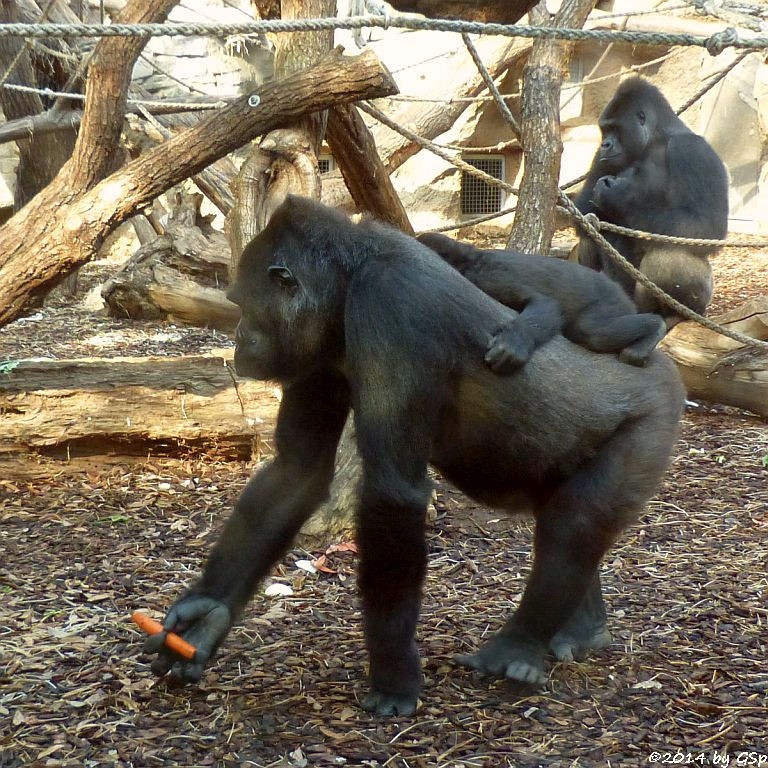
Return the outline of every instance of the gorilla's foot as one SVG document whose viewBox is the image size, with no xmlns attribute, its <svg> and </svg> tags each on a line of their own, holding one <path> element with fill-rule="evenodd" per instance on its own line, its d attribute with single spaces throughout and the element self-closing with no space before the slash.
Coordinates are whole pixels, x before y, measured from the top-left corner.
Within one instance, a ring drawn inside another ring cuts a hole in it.
<svg viewBox="0 0 768 768">
<path fill-rule="evenodd" d="M 417 704 L 418 696 L 406 694 L 397 694 L 372 691 L 362 699 L 362 706 L 365 710 L 381 716 L 410 716 L 415 712 Z"/>
<path fill-rule="evenodd" d="M 584 657 L 589 650 L 599 650 L 611 643 L 612 637 L 604 622 L 597 624 L 579 620 L 578 616 L 573 619 L 550 640 L 550 648 L 558 660 L 568 662 Z"/>
<path fill-rule="evenodd" d="M 483 674 L 497 676 L 529 684 L 540 685 L 546 683 L 548 677 L 544 661 L 546 648 L 540 644 L 533 641 L 527 641 L 499 634 L 495 636 L 476 653 L 469 655 L 458 655 L 454 657 L 457 663 L 476 670 Z"/>
</svg>

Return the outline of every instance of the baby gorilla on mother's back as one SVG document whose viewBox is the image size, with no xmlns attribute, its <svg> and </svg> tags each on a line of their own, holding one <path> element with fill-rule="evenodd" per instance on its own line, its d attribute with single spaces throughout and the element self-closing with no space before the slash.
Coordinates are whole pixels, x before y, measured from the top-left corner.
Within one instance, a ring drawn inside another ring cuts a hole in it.
<svg viewBox="0 0 768 768">
<path fill-rule="evenodd" d="M 482 360 L 487 337 L 514 315 L 417 241 L 374 221 L 352 222 L 345 216 L 314 201 L 289 196 L 244 251 L 229 296 L 243 312 L 236 333 L 235 365 L 238 375 L 279 381 L 284 387 L 275 432 L 276 457 L 259 467 L 241 495 L 199 579 L 172 606 L 163 624 L 197 648 L 193 661 L 179 656 L 156 640 L 153 670 L 181 681 L 196 681 L 257 587 L 328 494 L 341 432 L 351 408 L 364 475 L 356 520 L 364 632 L 370 660 L 370 690 L 362 706 L 380 714 L 413 714 L 423 677 L 415 633 L 427 564 L 426 511 L 431 495 L 428 464 L 475 499 L 498 508 L 518 510 L 521 496 L 529 500 L 536 517 L 534 564 L 516 612 L 476 653 L 459 657 L 460 662 L 482 672 L 530 683 L 544 682 L 548 652 L 563 660 L 609 642 L 598 570 L 603 555 L 651 497 L 667 465 L 676 436 L 683 394 L 676 368 L 661 353 L 652 353 L 645 368 L 624 365 L 610 355 L 596 355 L 557 335 L 512 376 L 495 376 Z"/>
<path fill-rule="evenodd" d="M 661 316 L 652 313 L 638 314 L 633 303 L 619 286 L 604 275 L 577 264 L 559 259 L 500 250 L 480 250 L 438 233 L 425 233 L 416 238 L 432 249 L 475 285 L 499 302 L 520 312 L 519 316 L 500 328 L 489 343 L 486 361 L 496 373 L 510 372 L 526 362 L 534 350 L 559 332 L 574 342 L 595 352 L 618 353 L 623 362 L 641 366 L 667 331 Z"/>
</svg>

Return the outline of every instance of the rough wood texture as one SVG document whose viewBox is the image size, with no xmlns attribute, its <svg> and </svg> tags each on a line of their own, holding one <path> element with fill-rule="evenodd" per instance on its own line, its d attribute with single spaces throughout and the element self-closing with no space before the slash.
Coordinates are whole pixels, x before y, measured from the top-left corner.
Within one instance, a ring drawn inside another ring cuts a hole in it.
<svg viewBox="0 0 768 768">
<path fill-rule="evenodd" d="M 0 229 L 0 326 L 17 317 L 62 276 L 91 258 L 109 232 L 163 192 L 259 135 L 299 116 L 325 109 L 334 104 L 389 95 L 397 92 L 396 84 L 371 50 L 357 57 L 345 57 L 339 52 L 332 52 L 316 65 L 281 81 L 264 85 L 260 92 L 261 101 L 257 107 L 250 106 L 245 96 L 127 164 L 81 196 L 73 195 L 62 174 L 30 203 Z"/>
<path fill-rule="evenodd" d="M 129 128 L 123 130 L 129 150 L 135 156 L 161 143 L 182 130 L 193 127 L 200 122 L 201 115 L 189 112 L 163 115 L 155 115 L 141 107 L 140 117 L 132 117 L 127 120 Z M 224 156 L 192 177 L 193 182 L 225 216 L 230 211 L 233 205 L 231 186 L 238 169 L 230 158 Z M 131 92 L 140 98 L 150 100 L 153 94 L 143 88 L 132 85 Z"/>
<path fill-rule="evenodd" d="M 69 111 L 57 107 L 50 111 L 53 120 L 59 119 L 60 130 L 56 132 L 17 134 L 13 136 L 19 150 L 19 164 L 14 204 L 15 211 L 20 209 L 53 179 L 70 156 L 75 143 L 75 132 L 72 125 L 67 126 Z M 19 38 L 1 38 L 0 43 L 0 72 L 5 73 L 13 65 L 8 77 L 8 83 L 59 88 L 65 84 L 67 72 L 61 72 L 61 59 L 33 57 L 28 46 L 22 51 L 27 42 Z M 40 95 L 1 88 L 0 103 L 6 121 L 21 123 L 34 121 L 43 110 L 43 103 Z M 35 3 L 1 0 L 0 5 L 0 23 L 12 22 L 31 23 L 40 22 L 42 10 Z M 70 22 L 78 19 L 65 4 L 60 3 L 47 8 L 47 20 Z M 52 48 L 71 54 L 74 50 L 62 41 L 55 41 Z"/>
<path fill-rule="evenodd" d="M 230 443 L 250 449 L 253 439 L 272 434 L 279 400 L 273 385 L 236 379 L 231 362 L 231 350 L 220 355 L 162 358 L 90 358 L 62 361 L 23 361 L 0 377 L 0 452 L 59 448 L 81 454 L 99 452 L 130 443 L 137 447 L 157 442 L 172 446 L 193 443 Z"/>
<path fill-rule="evenodd" d="M 410 235 L 414 233 L 406 212 L 392 184 L 388 171 L 379 157 L 375 141 L 354 104 L 333 106 L 329 111 L 326 138 L 358 210 L 369 212 L 382 221 L 389 223 Z"/>
<path fill-rule="evenodd" d="M 560 132 L 559 106 L 563 69 L 573 45 L 560 41 L 536 40 L 525 67 L 522 87 L 521 140 L 524 151 L 524 170 L 513 227 L 508 242 L 508 247 L 529 253 L 546 254 L 549 250 L 555 229 L 555 214 L 562 147 Z M 564 0 L 553 21 L 552 26 L 578 28 L 583 25 L 596 0 Z M 530 12 L 531 23 L 541 26 L 548 26 L 550 21 L 545 2 L 543 1 Z"/>
<path fill-rule="evenodd" d="M 318 200 L 321 189 L 317 155 L 322 141 L 326 117 L 323 112 L 305 115 L 264 136 L 259 145 L 252 148 L 236 183 L 239 195 L 227 223 L 234 270 L 245 246 L 266 224 L 272 214 L 290 192 Z M 274 73 L 277 80 L 281 79 L 313 65 L 331 50 L 333 43 L 333 31 L 322 31 L 273 36 L 275 47 Z M 281 0 L 281 19 L 317 18 L 333 16 L 336 10 L 335 0 Z"/>
<path fill-rule="evenodd" d="M 238 307 L 227 299 L 223 289 L 229 282 L 230 251 L 226 238 L 211 228 L 208 221 L 200 215 L 201 195 L 183 195 L 179 193 L 174 196 L 163 233 L 149 238 L 117 273 L 104 283 L 101 293 L 111 315 L 119 318 L 164 320 L 202 327 L 211 327 L 227 332 L 232 331 L 238 322 L 240 313 Z"/>
<path fill-rule="evenodd" d="M 251 151 L 233 180 L 231 185 L 234 201 L 233 207 L 226 217 L 226 229 L 232 260 L 231 266 L 233 274 L 243 250 L 250 240 L 263 228 L 265 223 L 262 219 L 263 208 L 261 202 L 265 199 L 272 159 L 268 153 L 259 151 Z"/>
<path fill-rule="evenodd" d="M 768 418 L 768 355 L 755 349 L 747 348 L 734 341 L 691 322 L 678 324 L 663 341 L 661 346 L 677 365 L 688 391 L 689 397 L 744 408 Z M 768 296 L 753 300 L 714 319 L 720 323 L 758 339 L 768 340 Z"/>
</svg>

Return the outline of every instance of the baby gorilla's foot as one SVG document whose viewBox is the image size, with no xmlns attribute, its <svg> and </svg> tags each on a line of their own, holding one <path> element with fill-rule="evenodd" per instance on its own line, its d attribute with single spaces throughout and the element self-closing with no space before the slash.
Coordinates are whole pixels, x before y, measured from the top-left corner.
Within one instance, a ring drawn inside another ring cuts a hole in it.
<svg viewBox="0 0 768 768">
<path fill-rule="evenodd" d="M 539 643 L 501 635 L 496 635 L 475 654 L 454 656 L 457 663 L 476 670 L 486 675 L 492 675 L 535 685 L 543 685 L 548 680 L 544 659 L 546 651 L 545 647 Z"/>
</svg>

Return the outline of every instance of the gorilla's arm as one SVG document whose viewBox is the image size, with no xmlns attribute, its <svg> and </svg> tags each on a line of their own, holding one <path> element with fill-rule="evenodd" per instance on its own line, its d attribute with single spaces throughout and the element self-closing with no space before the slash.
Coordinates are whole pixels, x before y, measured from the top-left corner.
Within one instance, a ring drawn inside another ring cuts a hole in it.
<svg viewBox="0 0 768 768">
<path fill-rule="evenodd" d="M 694 134 L 680 134 L 672 137 L 667 146 L 668 184 L 667 199 L 668 205 L 656 215 L 654 232 L 684 237 L 723 239 L 727 234 L 728 204 L 728 183 L 727 172 L 720 158 L 703 138 Z"/>
<path fill-rule="evenodd" d="M 416 238 L 423 244 L 429 247 L 470 281 L 497 301 L 519 312 L 518 316 L 500 328 L 490 340 L 485 361 L 498 374 L 509 373 L 523 366 L 535 349 L 545 343 L 562 330 L 564 321 L 560 305 L 556 300 L 534 290 L 527 282 L 526 267 L 518 263 L 517 257 L 527 258 L 520 254 L 481 250 L 438 233 L 425 233 Z M 533 261 L 528 266 L 533 267 Z"/>
<path fill-rule="evenodd" d="M 673 134 L 665 147 L 659 145 L 650 150 L 638 164 L 639 172 L 633 173 L 631 168 L 617 176 L 605 176 L 598 181 L 594 194 L 604 217 L 628 227 L 672 236 L 720 239 L 727 235 L 728 195 L 727 173 L 721 161 L 703 138 L 692 133 Z"/>
<path fill-rule="evenodd" d="M 169 672 L 179 682 L 199 680 L 205 664 L 223 640 L 260 581 L 283 554 L 302 525 L 326 497 L 333 474 L 336 449 L 349 408 L 349 395 L 346 380 L 330 371 L 321 371 L 285 388 L 278 416 L 275 436 L 277 457 L 256 473 L 247 484 L 208 559 L 202 577 L 171 608 L 164 622 L 164 630 L 174 630 L 198 649 L 194 661 L 185 661 L 162 645 L 164 633 L 149 638 L 147 650 L 160 653 L 151 667 L 159 676 Z"/>
<path fill-rule="evenodd" d="M 464 276 L 480 289 L 502 304 L 518 311 L 519 315 L 500 328 L 490 341 L 485 359 L 486 363 L 498 374 L 510 373 L 525 364 L 535 349 L 544 344 L 563 330 L 564 318 L 561 306 L 556 300 L 534 290 L 523 282 L 511 254 L 505 259 L 502 253 L 497 255 L 490 251 L 480 251 L 472 266 L 463 272 Z"/>
</svg>

